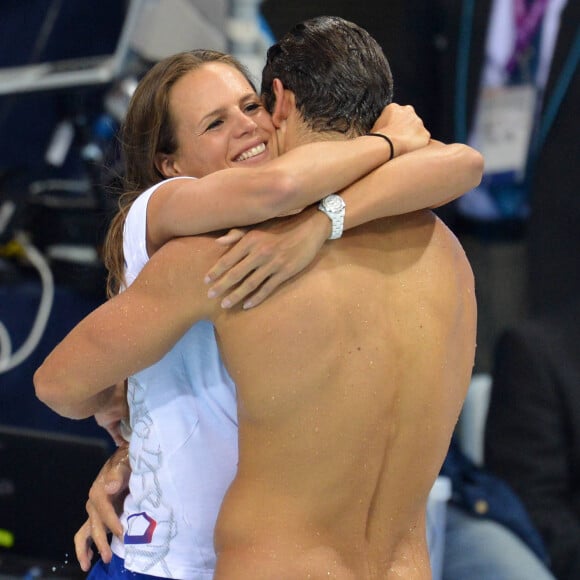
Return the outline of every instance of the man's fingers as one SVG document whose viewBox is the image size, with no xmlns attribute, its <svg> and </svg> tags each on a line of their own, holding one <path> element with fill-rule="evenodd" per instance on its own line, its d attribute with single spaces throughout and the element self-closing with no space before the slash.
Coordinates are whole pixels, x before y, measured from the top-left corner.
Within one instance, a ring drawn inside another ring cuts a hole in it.
<svg viewBox="0 0 580 580">
<path fill-rule="evenodd" d="M 84 572 L 88 572 L 91 566 L 92 559 L 94 554 L 91 548 L 92 542 L 90 521 L 88 519 L 74 536 L 74 543 L 76 556 L 80 566 Z"/>
<path fill-rule="evenodd" d="M 123 528 L 118 516 L 114 503 L 115 497 L 98 492 L 96 493 L 90 493 L 86 508 L 91 523 L 93 538 L 100 552 L 102 548 L 103 537 L 105 542 L 107 541 L 106 535 L 109 530 L 116 536 L 121 538 L 123 534 Z"/>
<path fill-rule="evenodd" d="M 107 525 L 106 521 L 102 516 L 101 511 L 96 510 L 89 499 L 86 509 L 88 516 L 89 534 L 92 539 L 93 543 L 100 555 L 102 560 L 106 563 L 111 562 L 112 554 L 109 544 L 108 532 L 111 528 Z M 115 513 L 115 515 L 115 521 L 117 518 Z"/>
<path fill-rule="evenodd" d="M 130 476 L 130 466 L 128 460 L 128 446 L 118 448 L 105 464 L 99 473 L 89 491 L 89 498 L 86 505 L 86 510 L 89 517 L 91 537 L 100 552 L 109 553 L 107 534 L 109 530 L 118 537 L 122 537 L 123 529 L 116 510 L 120 505 L 126 493 Z"/>
<path fill-rule="evenodd" d="M 74 536 L 74 543 L 76 556 L 82 570 L 86 572 L 90 569 L 92 559 L 94 555 L 93 545 L 98 551 L 103 562 L 108 563 L 112 558 L 112 552 L 109 545 L 109 530 L 122 539 L 123 529 L 114 505 L 121 503 L 127 489 L 130 475 L 130 468 L 128 458 L 128 446 L 118 448 L 102 468 L 90 489 L 86 507 L 88 518 Z"/>
<path fill-rule="evenodd" d="M 128 446 L 126 445 L 118 448 L 105 465 L 101 472 L 104 480 L 104 489 L 109 494 L 117 494 L 128 488 L 131 471 L 130 467 Z"/>
</svg>

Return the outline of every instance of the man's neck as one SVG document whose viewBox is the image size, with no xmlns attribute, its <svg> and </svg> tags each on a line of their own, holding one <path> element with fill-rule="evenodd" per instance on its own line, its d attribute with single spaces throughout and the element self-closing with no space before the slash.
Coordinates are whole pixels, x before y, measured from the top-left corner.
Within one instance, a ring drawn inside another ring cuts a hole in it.
<svg viewBox="0 0 580 580">
<path fill-rule="evenodd" d="M 332 141 L 339 141 L 348 139 L 348 137 L 342 133 L 334 131 L 317 131 L 304 127 L 296 132 L 293 146 L 297 146 L 315 142 Z"/>
<path fill-rule="evenodd" d="M 291 113 L 280 128 L 278 128 L 278 141 L 281 152 L 285 152 L 301 145 L 316 142 L 345 140 L 349 138 L 347 135 L 336 131 L 318 131 L 311 128 L 295 110 L 292 115 Z"/>
</svg>

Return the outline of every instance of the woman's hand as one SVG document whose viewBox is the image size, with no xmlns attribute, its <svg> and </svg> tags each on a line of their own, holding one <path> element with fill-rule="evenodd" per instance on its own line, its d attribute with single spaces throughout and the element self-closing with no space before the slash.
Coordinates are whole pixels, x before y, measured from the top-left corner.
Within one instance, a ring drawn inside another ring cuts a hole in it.
<svg viewBox="0 0 580 580">
<path fill-rule="evenodd" d="M 92 548 L 93 543 L 104 563 L 111 562 L 112 554 L 107 535 L 110 531 L 122 540 L 123 530 L 118 514 L 121 513 L 123 501 L 127 493 L 130 473 L 128 447 L 125 445 L 117 450 L 104 465 L 91 487 L 86 507 L 88 518 L 74 536 L 75 552 L 81 568 L 85 572 L 89 570 L 94 553 Z"/>
<path fill-rule="evenodd" d="M 222 296 L 237 285 L 221 302 L 222 307 L 229 308 L 245 299 L 242 307 L 246 309 L 259 305 L 280 285 L 307 267 L 313 260 L 330 233 L 330 220 L 313 206 L 294 216 L 270 221 L 255 227 L 247 233 L 243 230 L 232 230 L 217 242 L 230 244 L 235 243 L 230 250 L 223 255 L 206 276 L 206 283 L 212 284 L 208 293 L 209 298 Z"/>
<path fill-rule="evenodd" d="M 394 147 L 394 156 L 399 156 L 423 147 L 429 144 L 430 138 L 430 134 L 425 127 L 422 120 L 416 113 L 414 109 L 411 105 L 402 106 L 396 103 L 392 103 L 385 108 L 376 122 L 371 132 L 383 133 L 389 137 L 393 143 Z"/>
</svg>

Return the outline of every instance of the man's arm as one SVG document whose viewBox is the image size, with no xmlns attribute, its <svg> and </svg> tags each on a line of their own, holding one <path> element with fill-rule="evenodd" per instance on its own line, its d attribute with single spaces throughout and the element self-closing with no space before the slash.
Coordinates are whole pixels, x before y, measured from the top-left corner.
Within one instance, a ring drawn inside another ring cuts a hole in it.
<svg viewBox="0 0 580 580">
<path fill-rule="evenodd" d="M 101 407 L 101 411 L 95 414 L 95 420 L 98 425 L 107 431 L 114 443 L 118 446 L 124 445 L 127 441 L 126 436 L 127 435 L 129 414 L 126 392 L 126 381 L 122 381 L 112 386 L 108 389 L 109 395 L 108 399 L 103 399 Z"/>
<path fill-rule="evenodd" d="M 47 357 L 33 376 L 37 397 L 61 415 L 73 418 L 85 418 L 103 410 L 103 402 L 108 402 L 109 387 L 158 361 L 196 321 L 212 317 L 214 305 L 207 297 L 202 280 L 209 263 L 215 260 L 221 250 L 212 238 L 198 237 L 176 239 L 167 244 L 151 259 L 133 284 L 125 291 L 104 304 L 82 320 Z"/>
</svg>

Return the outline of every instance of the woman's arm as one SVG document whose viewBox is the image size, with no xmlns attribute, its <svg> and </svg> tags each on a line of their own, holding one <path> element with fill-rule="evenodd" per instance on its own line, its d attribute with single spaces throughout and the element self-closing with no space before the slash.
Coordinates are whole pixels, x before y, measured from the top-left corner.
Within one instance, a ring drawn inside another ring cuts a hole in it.
<svg viewBox="0 0 580 580">
<path fill-rule="evenodd" d="M 363 135 L 353 140 L 316 142 L 300 146 L 259 167 L 225 169 L 195 180 L 174 180 L 160 186 L 150 199 L 147 214 L 148 249 L 152 253 L 171 238 L 208 232 L 236 226 L 254 224 L 307 206 L 327 195 L 342 189 L 390 159 L 391 151 L 385 140 Z M 389 134 L 397 156 L 424 146 L 429 142 L 429 134 L 412 107 L 392 104 L 386 107 L 374 129 Z"/>
<path fill-rule="evenodd" d="M 345 230 L 378 218 L 399 215 L 422 209 L 438 207 L 459 197 L 479 184 L 483 174 L 483 158 L 480 153 L 469 146 L 457 143 L 448 145 L 432 140 L 428 146 L 394 159 L 391 163 L 383 165 L 344 190 L 341 194 L 346 203 Z"/>
<path fill-rule="evenodd" d="M 428 146 L 402 156 L 382 166 L 341 192 L 346 203 L 345 230 L 372 220 L 438 206 L 453 200 L 473 188 L 480 182 L 483 169 L 483 157 L 471 147 L 460 144 L 445 145 L 432 140 Z M 211 284 L 209 297 L 221 297 L 237 285 L 222 301 L 222 306 L 227 308 L 243 300 L 246 308 L 257 306 L 280 285 L 307 266 L 330 233 L 330 220 L 320 212 L 311 210 L 306 218 L 286 218 L 285 224 L 275 224 L 254 228 L 246 235 L 228 239 L 229 244 L 237 242 L 208 272 L 206 281 Z"/>
</svg>

